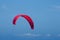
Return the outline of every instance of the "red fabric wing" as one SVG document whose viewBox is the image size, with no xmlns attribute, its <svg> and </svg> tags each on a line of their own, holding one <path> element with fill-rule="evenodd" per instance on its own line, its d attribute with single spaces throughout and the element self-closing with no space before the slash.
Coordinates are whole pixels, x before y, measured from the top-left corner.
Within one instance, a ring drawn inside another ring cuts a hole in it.
<svg viewBox="0 0 60 40">
<path fill-rule="evenodd" d="M 31 27 L 31 29 L 34 29 L 34 24 L 32 20 L 28 15 L 21 14 L 16 16 L 15 16 L 13 20 L 13 24 L 15 25 L 17 20 L 18 20 L 19 17 L 24 17 L 29 23 Z"/>
</svg>

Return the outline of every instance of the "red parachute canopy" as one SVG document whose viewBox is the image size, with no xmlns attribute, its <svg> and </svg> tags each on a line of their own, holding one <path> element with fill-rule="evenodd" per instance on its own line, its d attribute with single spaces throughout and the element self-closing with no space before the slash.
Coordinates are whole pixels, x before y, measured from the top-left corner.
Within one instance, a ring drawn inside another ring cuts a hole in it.
<svg viewBox="0 0 60 40">
<path fill-rule="evenodd" d="M 23 14 L 18 14 L 20 15 L 15 16 L 13 20 L 13 24 L 15 25 L 17 20 L 18 20 L 19 17 L 23 17 L 29 22 L 31 29 L 34 29 L 34 24 L 31 18 L 27 15 Z"/>
</svg>

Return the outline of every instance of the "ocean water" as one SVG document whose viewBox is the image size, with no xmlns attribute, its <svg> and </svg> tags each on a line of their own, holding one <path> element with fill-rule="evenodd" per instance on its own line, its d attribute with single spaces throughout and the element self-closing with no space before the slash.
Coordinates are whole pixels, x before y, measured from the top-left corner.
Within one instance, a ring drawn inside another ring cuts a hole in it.
<svg viewBox="0 0 60 40">
<path fill-rule="evenodd" d="M 29 36 L 16 36 L 8 35 L 6 36 L 0 36 L 0 40 L 60 40 L 60 39 L 59 35 L 58 37 L 56 36 L 49 36 L 51 37 L 43 36 L 39 36 L 35 37 Z"/>
</svg>

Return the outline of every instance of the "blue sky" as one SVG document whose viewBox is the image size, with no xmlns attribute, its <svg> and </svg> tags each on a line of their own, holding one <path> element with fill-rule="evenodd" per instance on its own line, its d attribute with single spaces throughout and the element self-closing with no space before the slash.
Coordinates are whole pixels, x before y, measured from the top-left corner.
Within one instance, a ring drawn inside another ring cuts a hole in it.
<svg viewBox="0 0 60 40">
<path fill-rule="evenodd" d="M 29 39 L 34 40 L 32 39 L 36 40 L 41 40 L 39 39 L 43 40 L 47 39 L 45 40 L 52 39 L 52 40 L 55 38 L 53 36 L 57 37 L 56 38 L 56 40 L 59 39 L 60 33 L 60 0 L 0 0 L 0 39 L 2 40 L 6 40 L 4 39 L 9 40 L 9 39 L 12 40 L 17 40 L 21 39 L 26 40 L 24 39 L 28 40 Z M 35 29 L 33 30 L 32 31 L 28 23 L 24 18 L 20 18 L 17 22 L 17 25 L 13 25 L 12 23 L 14 16 L 18 15 L 19 14 L 26 14 L 30 16 L 33 20 L 34 21 L 34 25 Z M 33 37 L 31 36 L 36 37 L 38 38 L 35 38 L 31 39 L 30 37 Z M 50 36 L 50 38 L 45 38 L 46 36 Z M 30 38 L 25 38 L 27 36 Z M 6 38 L 4 37 L 7 36 Z"/>
</svg>

